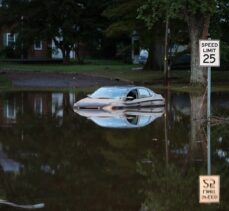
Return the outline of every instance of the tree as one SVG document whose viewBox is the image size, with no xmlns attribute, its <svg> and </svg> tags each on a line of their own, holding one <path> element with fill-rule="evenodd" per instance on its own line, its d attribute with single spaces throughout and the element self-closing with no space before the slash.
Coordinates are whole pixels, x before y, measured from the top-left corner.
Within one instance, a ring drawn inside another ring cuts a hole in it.
<svg viewBox="0 0 229 211">
<path fill-rule="evenodd" d="M 141 33 L 142 42 L 141 43 L 144 47 L 144 48 L 148 49 L 149 55 L 147 61 L 144 66 L 144 70 L 161 70 L 163 69 L 164 51 L 164 41 L 163 37 L 164 33 L 164 29 L 160 23 L 156 24 L 155 24 L 153 28 L 148 30 L 144 32 L 144 29 Z"/>
<path fill-rule="evenodd" d="M 216 8 L 216 2 L 213 0 L 202 0 L 204 1 L 196 0 L 191 0 L 187 1 L 181 0 L 172 1 L 168 0 L 148 0 L 139 8 L 139 17 L 144 20 L 148 27 L 152 27 L 156 22 L 162 19 L 167 17 L 172 18 L 183 18 L 186 22 L 188 26 L 189 32 L 191 51 L 191 73 L 190 82 L 205 85 L 207 81 L 206 74 L 206 68 L 199 66 L 199 39 L 205 39 L 208 37 L 208 33 L 210 21 L 210 18 L 214 12 Z M 151 11 L 150 13 L 147 11 Z"/>
<path fill-rule="evenodd" d="M 53 40 L 57 48 L 61 50 L 63 56 L 64 62 L 68 62 L 70 57 L 70 53 L 72 50 L 76 52 L 78 62 L 83 62 L 80 53 L 80 48 L 82 44 L 93 43 L 97 46 L 102 35 L 101 29 L 104 21 L 101 15 L 102 10 L 104 9 L 105 1 L 96 2 L 91 0 L 84 0 L 80 1 L 72 0 L 53 0 L 49 1 L 43 0 L 26 0 L 22 1 L 16 0 L 4 0 L 2 9 L 0 7 L 0 24 L 6 26 L 12 26 L 10 31 L 17 33 L 17 40 L 20 46 L 26 49 L 37 40 L 45 40 L 49 43 Z"/>
<path fill-rule="evenodd" d="M 144 67 L 145 70 L 157 70 L 162 69 L 163 65 L 164 55 L 164 30 L 165 26 L 162 24 L 166 12 L 164 10 L 157 19 L 152 25 L 148 15 L 157 13 L 152 12 L 151 8 L 147 8 L 146 1 L 144 0 L 135 0 L 127 1 L 121 0 L 117 2 L 113 1 L 104 12 L 104 15 L 110 19 L 110 24 L 105 33 L 109 36 L 120 36 L 124 34 L 129 37 L 135 30 L 139 36 L 140 46 L 149 50 L 149 55 L 148 59 Z M 176 30 L 178 26 L 182 26 L 182 30 L 184 26 L 180 23 L 181 21 L 176 20 L 171 23 L 175 26 L 171 29 L 171 33 L 177 32 L 174 41 L 178 38 L 181 30 Z M 147 27 L 145 27 L 143 21 L 147 22 Z"/>
<path fill-rule="evenodd" d="M 133 31 L 137 31 L 139 35 L 139 30 L 138 30 L 136 17 L 137 13 L 137 8 L 141 5 L 141 1 L 137 0 L 133 0 L 127 1 L 124 0 L 116 1 L 111 0 L 103 12 L 103 16 L 104 16 L 109 20 L 108 25 L 105 31 L 105 35 L 109 38 L 113 38 L 119 45 L 118 53 L 124 54 L 124 57 L 130 57 L 131 51 L 130 47 L 131 45 L 131 36 L 133 32 Z"/>
<path fill-rule="evenodd" d="M 108 20 L 102 14 L 103 11 L 107 6 L 110 2 L 111 1 L 105 0 L 96 1 L 92 0 L 87 0 L 85 4 L 85 15 L 83 16 L 84 20 L 82 20 L 83 22 L 83 31 L 81 37 L 81 43 L 82 41 L 85 46 L 86 44 L 87 51 L 90 52 L 90 56 L 96 57 L 97 58 L 101 58 L 101 56 L 108 56 L 112 51 L 112 50 L 109 46 L 108 51 L 109 52 L 105 51 L 104 53 L 106 43 L 107 41 L 110 45 L 111 42 L 106 40 L 106 38 L 104 34 L 104 31 L 107 26 L 107 24 Z M 114 57 L 109 57 L 112 58 Z"/>
<path fill-rule="evenodd" d="M 115 1 L 107 7 L 103 14 L 110 20 L 110 24 L 106 30 L 106 35 L 110 37 L 124 37 L 122 36 L 128 37 L 129 41 L 134 30 L 138 34 L 140 47 L 148 49 L 149 55 L 147 62 L 144 67 L 144 69 L 155 69 L 157 70 L 161 68 L 162 64 L 161 43 L 162 42 L 161 37 L 162 30 L 159 24 L 156 28 L 161 30 L 156 30 L 152 29 L 148 30 L 143 26 L 142 21 L 137 19 L 137 9 L 142 5 L 142 1 L 137 0 L 133 0 L 129 1 L 122 0 L 117 2 Z M 157 54 L 153 53 L 157 50 Z M 130 46 L 130 41 L 129 44 Z"/>
<path fill-rule="evenodd" d="M 0 28 L 5 28 L 10 32 L 17 35 L 17 40 L 16 42 L 13 50 L 19 52 L 22 56 L 26 54 L 24 50 L 30 41 L 30 40 L 27 36 L 28 35 L 26 25 L 24 25 L 24 18 L 22 14 L 25 14 L 26 9 L 28 5 L 28 1 L 7 0 L 3 0 L 0 9 Z M 22 34 L 26 35 L 26 40 L 25 38 L 24 41 L 23 46 L 21 41 L 22 39 Z"/>
<path fill-rule="evenodd" d="M 211 19 L 210 28 L 210 34 L 213 39 L 220 39 L 220 43 L 221 55 L 220 54 L 221 62 L 221 68 L 227 68 L 229 60 L 229 39 L 228 35 L 229 31 L 229 5 L 227 0 L 220 0 L 222 1 L 218 1 L 216 12 Z"/>
<path fill-rule="evenodd" d="M 30 4 L 30 8 L 29 8 L 32 13 L 29 20 L 31 30 L 33 25 L 38 31 L 39 29 L 38 36 L 43 37 L 50 41 L 53 40 L 57 48 L 61 50 L 63 57 L 64 62 L 67 63 L 70 58 L 70 54 L 71 50 L 75 50 L 79 45 L 80 40 L 82 31 L 82 27 L 84 19 L 82 17 L 85 13 L 85 7 L 84 3 L 79 3 L 73 0 L 66 0 L 62 1 L 58 0 L 53 1 L 37 0 L 33 0 Z"/>
<path fill-rule="evenodd" d="M 47 34 L 50 34 L 55 43 L 61 50 L 65 59 L 68 60 L 70 51 L 75 49 L 77 56 L 78 62 L 82 62 L 80 52 L 80 48 L 81 44 L 85 44 L 89 43 L 92 44 L 99 45 L 99 41 L 101 36 L 101 29 L 103 26 L 103 19 L 101 16 L 101 12 L 103 9 L 105 1 L 96 2 L 91 0 L 84 0 L 80 2 L 73 0 L 44 1 L 46 6 L 46 13 L 42 19 L 47 20 L 45 29 Z M 43 10 L 43 8 L 40 9 Z"/>
</svg>

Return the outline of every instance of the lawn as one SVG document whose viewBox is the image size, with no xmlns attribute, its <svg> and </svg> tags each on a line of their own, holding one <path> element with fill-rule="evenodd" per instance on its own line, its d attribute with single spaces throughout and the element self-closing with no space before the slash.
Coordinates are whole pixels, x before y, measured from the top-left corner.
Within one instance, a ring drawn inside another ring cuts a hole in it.
<svg viewBox="0 0 229 211">
<path fill-rule="evenodd" d="M 142 66 L 138 65 L 126 64 L 118 61 L 108 60 L 91 60 L 84 64 L 79 64 L 71 63 L 66 65 L 62 64 L 24 64 L 12 63 L 0 62 L 0 71 L 3 72 L 11 71 L 36 72 L 51 72 L 57 73 L 61 72 L 68 73 L 76 73 L 93 75 L 102 76 L 118 80 L 124 80 L 134 82 L 135 84 L 139 84 L 152 86 L 163 87 L 164 81 L 163 71 L 147 71 L 141 70 Z M 171 76 L 170 85 L 173 89 L 178 90 L 182 90 L 187 91 L 194 88 L 192 86 L 191 89 L 189 83 L 190 71 L 188 70 L 171 70 Z M 229 91 L 229 71 L 212 71 L 213 90 L 217 90 Z M 1 80 L 6 84 L 10 84 L 2 78 Z"/>
<path fill-rule="evenodd" d="M 2 89 L 6 88 L 11 87 L 11 81 L 9 80 L 5 77 L 1 75 L 0 76 L 0 89 Z"/>
<path fill-rule="evenodd" d="M 151 83 L 159 81 L 160 82 L 163 78 L 163 71 L 144 71 L 140 69 L 143 67 L 139 65 L 125 64 L 118 61 L 102 60 L 91 60 L 85 64 L 70 64 L 66 65 L 62 64 L 26 64 L 10 63 L 6 63 L 0 62 L 0 71 L 13 71 L 46 72 L 54 72 L 75 73 L 88 74 L 93 75 L 97 75 L 115 79 L 125 80 L 132 81 L 139 83 Z M 174 77 L 184 79 L 189 75 L 187 71 L 183 71 Z"/>
</svg>

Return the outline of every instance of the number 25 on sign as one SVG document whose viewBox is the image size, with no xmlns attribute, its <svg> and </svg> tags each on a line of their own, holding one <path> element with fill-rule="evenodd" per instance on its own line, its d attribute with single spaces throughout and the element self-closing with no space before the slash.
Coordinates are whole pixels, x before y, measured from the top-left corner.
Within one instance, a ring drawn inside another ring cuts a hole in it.
<svg viewBox="0 0 229 211">
<path fill-rule="evenodd" d="M 202 203 L 219 203 L 220 201 L 220 178 L 218 175 L 214 175 L 210 176 L 209 175 L 205 176 L 199 176 L 199 202 Z"/>
<path fill-rule="evenodd" d="M 220 66 L 220 41 L 218 40 L 200 40 L 199 43 L 200 66 L 204 66 L 208 67 L 215 66 L 215 67 Z"/>
</svg>

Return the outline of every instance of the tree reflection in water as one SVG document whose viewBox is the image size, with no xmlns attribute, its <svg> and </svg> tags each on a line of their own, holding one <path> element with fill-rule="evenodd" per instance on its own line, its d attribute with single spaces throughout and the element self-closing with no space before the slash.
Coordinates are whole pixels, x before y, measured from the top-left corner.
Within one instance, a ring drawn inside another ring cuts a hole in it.
<svg viewBox="0 0 229 211">
<path fill-rule="evenodd" d="M 188 101 L 186 95 L 171 95 L 167 113 L 166 136 L 167 136 L 166 149 L 164 139 L 164 118 L 159 118 L 154 122 L 143 128 L 132 129 L 113 129 L 101 128 L 85 118 L 73 113 L 70 93 L 54 93 L 44 92 L 40 93 L 34 92 L 12 93 L 1 94 L 0 105 L 5 114 L 1 116 L 0 141 L 5 156 L 0 157 L 3 161 L 11 160 L 18 164 L 18 169 L 10 172 L 1 168 L 0 175 L 0 198 L 20 204 L 33 204 L 44 201 L 46 210 L 144 210 L 144 207 L 153 210 L 223 210 L 228 208 L 228 149 L 228 141 L 229 135 L 225 124 L 212 127 L 212 146 L 214 150 L 212 162 L 214 173 L 221 175 L 222 189 L 220 206 L 199 206 L 198 201 L 198 175 L 206 172 L 206 141 L 204 121 L 205 110 L 200 112 L 201 104 L 205 103 L 203 96 L 199 95 L 192 95 Z M 179 99 L 185 102 L 181 108 Z M 6 116 L 12 118 L 5 121 Z M 227 107 L 223 113 L 228 112 Z M 80 95 L 75 93 L 75 97 Z"/>
<path fill-rule="evenodd" d="M 213 158 L 214 166 L 213 173 L 220 175 L 222 179 L 221 184 L 221 204 L 203 205 L 199 204 L 198 196 L 199 192 L 198 185 L 198 179 L 199 175 L 207 175 L 207 142 L 206 129 L 207 123 L 206 118 L 207 114 L 206 107 L 206 95 L 203 91 L 202 93 L 195 93 L 190 95 L 190 125 L 189 129 L 190 135 L 186 134 L 182 138 L 184 142 L 179 144 L 179 140 L 172 140 L 173 136 L 177 137 L 182 134 L 179 128 L 184 131 L 186 122 L 183 122 L 183 117 L 179 117 L 179 126 L 175 127 L 175 132 L 171 133 L 172 127 L 166 127 L 167 131 L 165 137 L 170 136 L 168 148 L 164 152 L 164 159 L 159 158 L 154 149 L 148 150 L 145 154 L 144 160 L 137 163 L 137 170 L 141 175 L 145 177 L 145 184 L 142 190 L 145 195 L 145 199 L 141 209 L 142 210 L 157 210 L 161 211 L 170 210 L 229 210 L 228 197 L 228 191 L 227 189 L 229 180 L 224 176 L 228 174 L 228 161 L 223 163 L 225 169 L 223 170 L 222 164 L 219 160 L 220 156 L 213 152 L 214 160 Z M 166 110 L 167 118 L 171 118 L 171 111 L 177 108 L 176 107 L 170 106 Z M 214 128 L 213 132 L 214 150 L 219 138 L 215 138 L 216 132 L 216 128 Z M 226 131 L 223 125 L 220 130 L 223 134 L 227 133 L 225 137 L 229 138 L 229 134 Z M 182 162 L 177 162 L 177 157 L 181 158 Z M 173 102 L 167 102 L 168 105 L 173 105 Z M 178 131 L 178 136 L 174 135 Z M 226 156 L 228 152 L 228 147 L 226 151 Z M 167 93 L 168 98 L 170 101 L 170 97 Z M 225 153 L 220 152 L 225 156 Z"/>
<path fill-rule="evenodd" d="M 197 92 L 199 93 L 194 93 L 190 94 L 191 110 L 190 116 L 191 128 L 190 149 L 190 155 L 192 160 L 196 163 L 203 162 L 207 160 L 207 138 L 206 134 L 207 112 L 207 96 L 206 92 Z"/>
</svg>

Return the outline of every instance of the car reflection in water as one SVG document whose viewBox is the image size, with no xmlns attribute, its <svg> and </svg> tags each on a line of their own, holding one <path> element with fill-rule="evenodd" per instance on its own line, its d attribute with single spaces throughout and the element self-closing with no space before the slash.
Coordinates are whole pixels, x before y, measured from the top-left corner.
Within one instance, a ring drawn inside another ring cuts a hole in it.
<svg viewBox="0 0 229 211">
<path fill-rule="evenodd" d="M 84 109 L 82 110 L 74 109 L 74 112 L 78 113 L 81 116 L 87 117 L 89 119 L 99 126 L 109 128 L 138 128 L 146 126 L 153 122 L 156 119 L 162 116 L 164 112 L 164 107 L 158 107 L 156 108 L 151 108 L 127 109 L 123 109 L 108 111 L 102 110 Z"/>
</svg>

